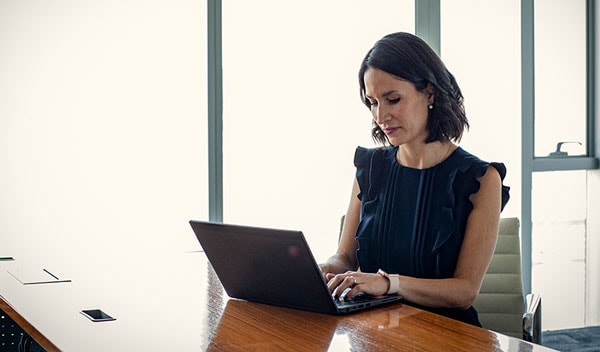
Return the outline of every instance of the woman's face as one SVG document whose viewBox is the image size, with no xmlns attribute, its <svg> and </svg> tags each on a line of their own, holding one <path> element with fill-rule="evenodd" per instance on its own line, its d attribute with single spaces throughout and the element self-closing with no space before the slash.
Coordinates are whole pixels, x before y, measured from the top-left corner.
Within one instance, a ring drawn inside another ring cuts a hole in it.
<svg viewBox="0 0 600 352">
<path fill-rule="evenodd" d="M 373 119 L 386 135 L 392 145 L 401 145 L 407 143 L 422 143 L 427 139 L 428 133 L 427 127 L 428 111 L 428 105 L 433 103 L 433 93 L 417 91 L 415 87 L 411 82 L 399 79 L 381 70 L 369 67 L 364 74 L 365 90 L 365 97 L 370 102 Z"/>
</svg>

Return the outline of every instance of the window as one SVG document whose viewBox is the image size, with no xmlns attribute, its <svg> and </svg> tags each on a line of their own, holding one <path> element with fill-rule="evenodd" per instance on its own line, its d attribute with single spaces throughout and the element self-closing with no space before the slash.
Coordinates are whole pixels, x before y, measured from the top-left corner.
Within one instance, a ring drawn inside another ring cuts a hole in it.
<svg viewBox="0 0 600 352">
<path fill-rule="evenodd" d="M 373 146 L 370 135 L 371 114 L 359 99 L 357 75 L 360 63 L 369 48 L 383 35 L 398 31 L 414 32 L 414 0 L 390 0 L 377 2 L 377 16 L 368 16 L 363 2 L 338 0 L 325 2 L 316 0 L 290 1 L 261 0 L 248 2 L 223 0 L 223 9 L 223 214 L 225 222 L 253 224 L 264 226 L 302 229 L 318 260 L 324 259 L 335 252 L 341 215 L 345 214 L 354 177 L 353 155 L 356 145 Z"/>
<path fill-rule="evenodd" d="M 485 160 L 504 162 L 507 168 L 505 183 L 511 187 L 510 194 L 511 198 L 501 216 L 520 216 L 521 204 L 521 147 L 520 136 L 521 132 L 520 49 L 520 31 L 519 0 L 486 2 L 475 0 L 440 1 L 441 55 L 448 68 L 455 76 L 465 98 L 465 107 L 471 128 L 464 136 L 461 145 L 467 150 Z M 463 16 L 466 8 L 473 16 Z"/>
<path fill-rule="evenodd" d="M 3 240 L 3 250 L 30 255 L 49 255 L 43 249 L 69 246 L 69 255 L 82 258 L 52 258 L 65 261 L 65 265 L 88 261 L 90 255 L 123 251 L 164 250 L 166 245 L 189 249 L 198 245 L 187 222 L 191 218 L 205 218 L 207 213 L 206 194 L 206 100 L 206 39 L 205 8 L 201 2 L 179 0 L 168 3 L 134 0 L 125 2 L 117 0 L 91 1 L 37 2 L 4 1 L 0 3 L 0 158 L 2 166 L 0 208 L 0 230 Z"/>
<path fill-rule="evenodd" d="M 552 157 L 587 156 L 586 92 L 586 0 L 565 0 L 543 1 L 534 1 L 535 85 L 535 112 L 534 125 L 535 157 Z"/>
<path fill-rule="evenodd" d="M 526 30 L 526 36 L 530 36 L 533 49 L 530 54 L 535 58 L 524 66 L 524 70 L 535 72 L 531 92 L 526 92 L 527 100 L 535 98 L 530 114 L 534 115 L 531 125 L 533 129 L 533 152 L 532 171 L 572 170 L 583 169 L 598 169 L 599 163 L 594 149 L 596 136 L 594 125 L 596 105 L 595 95 L 595 19 L 594 0 L 559 0 L 550 2 L 529 0 L 523 3 L 531 4 L 531 14 L 525 14 L 534 25 Z"/>
</svg>

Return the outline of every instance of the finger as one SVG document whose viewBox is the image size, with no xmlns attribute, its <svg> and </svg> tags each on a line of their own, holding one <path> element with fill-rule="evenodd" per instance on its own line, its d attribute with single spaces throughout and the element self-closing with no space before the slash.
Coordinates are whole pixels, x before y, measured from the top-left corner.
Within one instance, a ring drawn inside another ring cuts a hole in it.
<svg viewBox="0 0 600 352">
<path fill-rule="evenodd" d="M 356 284 L 356 280 L 354 276 L 350 275 L 351 276 L 347 276 L 343 279 L 342 284 L 347 287 L 351 287 L 355 285 Z"/>
<path fill-rule="evenodd" d="M 352 277 L 347 278 L 352 281 L 352 285 L 350 287 L 349 285 L 349 290 L 345 291 L 344 297 L 347 299 L 351 299 L 358 295 L 367 293 L 364 290 L 367 284 L 367 283 L 362 281 L 363 277 L 359 276 L 352 275 Z"/>
<path fill-rule="evenodd" d="M 348 300 L 352 299 L 359 294 L 362 293 L 358 284 L 354 285 L 354 283 L 352 286 L 345 288 L 340 296 L 341 301 L 342 300 Z"/>
<path fill-rule="evenodd" d="M 352 289 L 356 286 L 357 282 L 355 277 L 351 275 L 350 276 L 346 276 L 338 286 L 337 289 L 337 294 L 338 292 L 341 299 L 345 298 Z"/>
<path fill-rule="evenodd" d="M 342 281 L 342 278 L 339 277 L 339 275 L 332 275 L 334 276 L 330 277 L 327 283 L 328 289 L 329 287 L 330 292 L 334 293 L 334 292 Z"/>
<path fill-rule="evenodd" d="M 345 298 L 348 299 L 352 299 L 362 294 L 366 294 L 358 287 L 360 286 L 357 285 L 347 292 L 346 291 Z"/>
<path fill-rule="evenodd" d="M 334 297 L 342 296 L 347 288 L 351 288 L 354 284 L 355 280 L 352 275 L 347 274 L 339 274 L 334 276 L 327 284 Z"/>
</svg>

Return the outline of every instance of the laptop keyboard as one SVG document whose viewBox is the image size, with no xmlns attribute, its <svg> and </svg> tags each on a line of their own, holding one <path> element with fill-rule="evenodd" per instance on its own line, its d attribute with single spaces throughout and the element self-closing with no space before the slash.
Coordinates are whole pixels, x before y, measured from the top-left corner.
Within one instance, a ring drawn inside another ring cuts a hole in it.
<svg viewBox="0 0 600 352">
<path fill-rule="evenodd" d="M 352 305 L 358 303 L 369 301 L 373 299 L 373 296 L 368 294 L 362 294 L 360 293 L 351 298 L 347 299 L 345 297 L 345 292 L 339 297 L 335 298 L 335 301 L 337 305 L 344 304 Z"/>
</svg>

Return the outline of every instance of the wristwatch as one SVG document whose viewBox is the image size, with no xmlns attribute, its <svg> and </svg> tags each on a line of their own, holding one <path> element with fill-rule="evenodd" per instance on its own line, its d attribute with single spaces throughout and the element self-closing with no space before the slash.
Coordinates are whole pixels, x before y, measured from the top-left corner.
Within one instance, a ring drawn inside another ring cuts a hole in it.
<svg viewBox="0 0 600 352">
<path fill-rule="evenodd" d="M 381 269 L 379 269 L 377 273 L 383 277 L 387 278 L 389 282 L 389 290 L 388 288 L 387 294 L 395 294 L 398 292 L 399 288 L 399 275 L 395 274 L 389 274 Z"/>
</svg>

